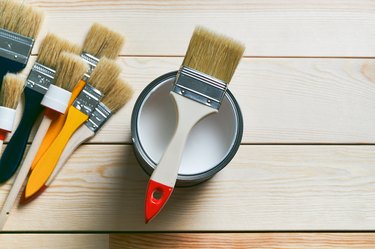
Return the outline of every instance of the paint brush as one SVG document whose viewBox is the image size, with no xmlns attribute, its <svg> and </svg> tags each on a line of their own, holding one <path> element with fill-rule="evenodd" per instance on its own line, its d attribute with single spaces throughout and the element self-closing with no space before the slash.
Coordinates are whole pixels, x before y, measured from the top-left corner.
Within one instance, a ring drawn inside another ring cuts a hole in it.
<svg viewBox="0 0 375 249">
<path fill-rule="evenodd" d="M 5 139 L 8 133 L 12 132 L 14 124 L 16 113 L 16 109 L 23 90 L 24 84 L 24 79 L 17 75 L 9 73 L 5 75 L 0 95 L 0 151 L 2 150 L 2 146 Z"/>
<path fill-rule="evenodd" d="M 60 57 L 59 62 L 57 65 L 56 70 L 55 85 L 51 85 L 49 90 L 42 100 L 42 105 L 46 107 L 44 117 L 22 165 L 19 170 L 11 189 L 0 213 L 0 230 L 1 230 L 14 205 L 17 197 L 29 172 L 32 161 L 47 130 L 51 121 L 59 115 L 59 113 L 64 113 L 71 94 L 70 92 L 75 85 L 70 82 L 77 82 L 81 79 L 88 69 L 88 65 L 77 55 L 67 53 L 63 53 Z"/>
<path fill-rule="evenodd" d="M 65 148 L 58 162 L 51 175 L 41 188 L 33 195 L 26 198 L 23 196 L 20 203 L 24 204 L 28 203 L 33 200 L 41 194 L 42 194 L 47 187 L 50 186 L 61 170 L 69 158 L 78 147 L 83 143 L 94 137 L 103 126 L 110 118 L 110 117 L 126 104 L 130 99 L 133 93 L 133 91 L 129 85 L 118 79 L 113 85 L 109 91 L 103 98 L 103 99 L 95 109 L 95 110 L 91 115 L 88 121 L 78 129 L 70 139 Z"/>
<path fill-rule="evenodd" d="M 12 1 L 6 0 L 0 0 L 0 87 L 7 72 L 17 73 L 25 68 L 29 59 L 34 44 L 34 40 L 38 34 L 43 20 L 43 15 L 37 10 L 29 6 Z"/>
<path fill-rule="evenodd" d="M 33 126 L 37 119 L 44 109 L 41 103 L 50 86 L 54 81 L 56 67 L 59 61 L 58 59 L 61 53 L 64 51 L 79 53 L 80 49 L 79 47 L 54 35 L 48 34 L 41 44 L 37 60 L 29 74 L 26 83 L 26 85 L 23 92 L 25 97 L 25 108 L 20 122 L 16 130 L 5 149 L 0 161 L 0 183 L 7 181 L 16 171 L 23 157 L 28 139 Z"/>
<path fill-rule="evenodd" d="M 92 74 L 89 81 L 75 101 L 69 108 L 66 121 L 61 131 L 51 145 L 36 164 L 30 175 L 25 191 L 25 197 L 26 199 L 36 193 L 39 189 L 43 187 L 45 183 L 52 173 L 67 143 L 76 130 L 88 120 L 91 114 L 99 103 L 102 97 L 102 92 L 105 94 L 112 88 L 119 75 L 107 70 L 102 69 L 106 69 L 111 61 L 108 59 L 106 65 L 97 65 L 97 67 Z"/>
<path fill-rule="evenodd" d="M 177 177 L 185 144 L 192 128 L 202 119 L 210 114 L 218 112 L 225 93 L 227 89 L 227 85 L 230 81 L 243 54 L 244 50 L 244 46 L 236 41 L 200 27 L 195 30 L 190 42 L 186 55 L 177 76 L 176 81 L 171 91 L 171 95 L 175 102 L 177 110 L 178 117 L 176 130 L 161 159 L 151 176 L 147 189 L 145 204 L 145 219 L 146 223 L 156 216 L 167 202 L 173 191 Z"/>
<path fill-rule="evenodd" d="M 88 63 L 90 68 L 85 78 L 80 81 L 72 92 L 72 96 L 68 106 L 70 106 L 82 90 L 90 76 L 95 69 L 100 59 L 105 61 L 102 66 L 108 65 L 106 66 L 110 67 L 106 70 L 114 70 L 113 75 L 117 74 L 116 71 L 120 72 L 119 68 L 117 69 L 109 65 L 108 59 L 103 58 L 115 59 L 122 48 L 124 43 L 124 38 L 119 33 L 115 32 L 100 24 L 94 24 L 90 29 L 84 41 L 81 57 Z M 38 151 L 32 164 L 32 170 L 36 164 L 52 143 L 62 129 L 67 117 L 66 114 L 59 117 L 58 119 L 53 121 Z"/>
</svg>

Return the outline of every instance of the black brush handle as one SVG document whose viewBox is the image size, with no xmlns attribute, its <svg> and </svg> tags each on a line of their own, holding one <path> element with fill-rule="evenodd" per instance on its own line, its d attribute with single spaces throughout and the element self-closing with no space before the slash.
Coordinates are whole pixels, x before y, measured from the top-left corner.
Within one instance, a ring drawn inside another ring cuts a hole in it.
<svg viewBox="0 0 375 249">
<path fill-rule="evenodd" d="M 0 89 L 1 89 L 4 77 L 8 72 L 7 68 L 6 68 L 2 66 L 0 66 Z"/>
<path fill-rule="evenodd" d="M 22 118 L 18 127 L 5 149 L 0 161 L 0 183 L 4 182 L 11 178 L 16 171 L 22 160 L 28 140 L 30 134 L 34 124 L 38 117 L 45 108 L 40 104 L 44 96 L 44 95 L 27 87 L 24 89 L 25 101 L 25 107 Z"/>
</svg>

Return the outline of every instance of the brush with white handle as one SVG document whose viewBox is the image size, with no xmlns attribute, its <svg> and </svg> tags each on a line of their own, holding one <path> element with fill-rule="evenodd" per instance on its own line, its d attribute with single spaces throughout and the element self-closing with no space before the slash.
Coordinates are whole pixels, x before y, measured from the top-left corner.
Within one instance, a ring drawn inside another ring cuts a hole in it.
<svg viewBox="0 0 375 249">
<path fill-rule="evenodd" d="M 24 79 L 17 75 L 9 73 L 5 75 L 0 95 L 0 151 L 1 153 L 3 143 L 8 133 L 12 132 L 14 126 L 14 122 L 16 114 L 16 109 L 23 91 L 24 85 Z"/>
<path fill-rule="evenodd" d="M 238 42 L 224 36 L 216 34 L 203 28 L 196 28 L 190 42 L 188 50 L 177 76 L 176 81 L 171 91 L 171 95 L 175 102 L 178 116 L 176 130 L 160 161 L 151 176 L 147 189 L 145 207 L 145 220 L 147 224 L 162 208 L 168 200 L 174 188 L 178 174 L 179 169 L 185 144 L 192 128 L 202 119 L 209 115 L 218 111 L 227 89 L 227 85 L 230 81 L 244 52 L 244 46 Z"/>
</svg>

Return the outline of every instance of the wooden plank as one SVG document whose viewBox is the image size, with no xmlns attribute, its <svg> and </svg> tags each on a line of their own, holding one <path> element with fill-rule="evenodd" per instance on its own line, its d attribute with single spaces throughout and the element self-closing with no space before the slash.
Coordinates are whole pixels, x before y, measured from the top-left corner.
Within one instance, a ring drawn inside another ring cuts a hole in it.
<svg viewBox="0 0 375 249">
<path fill-rule="evenodd" d="M 241 63 L 230 87 L 240 104 L 244 118 L 244 132 L 243 143 L 368 143 L 375 144 L 375 117 L 373 110 L 375 110 L 375 60 L 367 59 L 292 59 L 244 59 Z M 134 87 L 135 93 L 129 104 L 113 117 L 91 142 L 100 143 L 130 143 L 130 117 L 136 99 L 145 86 L 160 75 L 177 69 L 183 58 L 135 58 L 120 58 L 119 63 L 123 69 L 123 77 Z"/>
<path fill-rule="evenodd" d="M 107 234 L 43 234 L 0 234 L 0 243 L 2 249 L 15 249 L 13 248 L 22 249 L 36 248 L 41 249 L 52 249 L 50 248 L 59 249 L 104 249 L 108 248 L 109 240 Z"/>
<path fill-rule="evenodd" d="M 307 0 L 301 1 L 292 0 L 281 3 L 276 1 L 244 0 L 234 2 L 229 0 L 223 1 L 177 1 L 124 1 L 102 1 L 98 0 L 90 1 L 69 1 L 53 0 L 49 1 L 29 0 L 27 2 L 46 11 L 46 19 L 41 37 L 48 31 L 52 31 L 69 38 L 73 41 L 81 43 L 86 32 L 93 22 L 100 22 L 120 32 L 127 37 L 127 44 L 121 54 L 128 55 L 184 55 L 189 40 L 195 25 L 203 25 L 241 40 L 247 45 L 246 56 L 255 56 L 350 56 L 371 57 L 375 56 L 375 50 L 373 44 L 375 37 L 375 31 L 373 27 L 375 23 L 375 5 L 373 1 L 367 0 L 326 1 L 320 0 L 311 2 Z"/>
<path fill-rule="evenodd" d="M 5 226 L 5 231 L 81 231 L 242 231 L 333 230 L 375 230 L 375 189 L 374 146 L 242 146 L 234 160 L 221 172 L 208 182 L 191 188 L 178 188 L 161 214 L 148 225 L 144 224 L 143 208 L 145 190 L 148 178 L 136 162 L 130 145 L 85 145 L 70 160 L 53 185 L 38 199 L 26 206 L 14 209 Z M 0 187 L 0 204 L 1 206 L 10 187 L 10 182 Z"/>
<path fill-rule="evenodd" d="M 126 249 L 130 248 L 145 249 L 152 248 L 156 249 L 195 248 L 233 248 L 263 249 L 267 248 L 290 249 L 294 248 L 317 249 L 372 249 L 375 245 L 375 234 L 371 233 L 203 233 L 173 233 L 171 234 L 132 234 L 110 235 L 110 249 Z"/>
</svg>

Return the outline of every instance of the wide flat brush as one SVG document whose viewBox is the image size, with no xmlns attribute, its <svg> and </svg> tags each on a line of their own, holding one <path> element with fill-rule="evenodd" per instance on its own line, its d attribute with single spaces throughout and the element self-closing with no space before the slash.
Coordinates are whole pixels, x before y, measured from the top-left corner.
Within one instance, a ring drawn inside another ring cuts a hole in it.
<svg viewBox="0 0 375 249">
<path fill-rule="evenodd" d="M 20 122 L 16 130 L 5 149 L 0 161 L 0 182 L 5 182 L 15 173 L 23 157 L 28 139 L 33 126 L 37 119 L 44 109 L 41 103 L 50 86 L 54 81 L 56 67 L 58 63 L 60 54 L 64 51 L 79 53 L 80 47 L 51 34 L 48 34 L 41 44 L 37 60 L 29 74 L 26 83 L 26 85 L 23 92 L 25 97 L 25 108 Z"/>
<path fill-rule="evenodd" d="M 115 75 L 109 71 L 96 71 L 100 69 L 99 64 L 91 76 L 89 81 L 68 111 L 66 121 L 61 131 L 38 162 L 36 164 L 30 175 L 29 179 L 26 186 L 25 195 L 26 199 L 36 193 L 39 189 L 43 187 L 45 183 L 52 173 L 67 143 L 76 130 L 88 120 L 91 114 L 99 103 L 102 97 L 102 93 L 108 93 L 120 74 Z"/>
<path fill-rule="evenodd" d="M 23 90 L 24 84 L 24 79 L 17 75 L 9 73 L 5 75 L 3 84 L 1 89 L 0 98 L 0 151 L 2 150 L 2 146 L 5 139 L 8 133 L 12 132 L 14 124 L 16 113 L 16 109 Z"/>
<path fill-rule="evenodd" d="M 75 84 L 69 82 L 77 82 L 81 79 L 88 68 L 87 64 L 81 60 L 81 58 L 77 55 L 63 53 L 60 57 L 59 63 L 56 69 L 55 85 L 51 85 L 47 93 L 44 97 L 42 103 L 46 108 L 44 117 L 26 156 L 24 161 L 18 172 L 17 176 L 8 195 L 6 200 L 0 213 L 0 231 L 10 213 L 30 169 L 31 163 L 47 130 L 53 118 L 54 118 L 60 113 L 64 113 L 70 97 L 70 92 Z M 52 93 L 48 92 L 52 91 Z"/>
<path fill-rule="evenodd" d="M 113 59 L 117 57 L 124 44 L 124 38 L 119 33 L 115 32 L 100 24 L 93 24 L 86 37 L 82 48 L 81 57 L 89 64 L 90 68 L 86 77 L 79 82 L 73 91 L 69 105 L 72 105 L 74 101 L 82 90 L 90 76 L 93 72 L 98 64 L 99 60 L 105 60 L 105 62 L 101 63 L 101 67 L 107 66 L 107 70 L 113 70 L 114 75 L 120 72 L 120 68 L 115 68 L 108 63 L 108 59 L 105 58 Z M 66 120 L 67 115 L 62 115 L 52 123 L 36 155 L 32 165 L 32 170 L 36 164 L 49 147 L 60 132 Z"/>
<path fill-rule="evenodd" d="M 34 44 L 34 40 L 39 32 L 43 18 L 43 15 L 37 10 L 27 5 L 21 4 L 14 1 L 4 0 L 0 0 L 0 88 L 3 81 L 3 78 L 7 72 L 17 73 L 25 68 L 29 59 Z"/>
<path fill-rule="evenodd" d="M 133 92 L 129 85 L 125 84 L 122 80 L 118 79 L 107 94 L 103 98 L 102 102 L 96 107 L 94 112 L 91 115 L 88 121 L 77 130 L 70 139 L 65 148 L 58 162 L 51 175 L 41 188 L 33 195 L 26 198 L 21 198 L 22 205 L 33 200 L 38 196 L 49 186 L 50 186 L 69 158 L 78 147 L 83 143 L 94 137 L 103 126 L 110 118 L 110 117 L 126 104 L 132 96 Z"/>
<path fill-rule="evenodd" d="M 176 105 L 178 117 L 176 130 L 161 159 L 151 176 L 147 189 L 145 204 L 145 219 L 146 223 L 159 213 L 162 208 L 167 202 L 173 191 L 177 177 L 185 144 L 192 128 L 202 119 L 210 114 L 218 112 L 227 87 L 244 52 L 244 46 L 236 41 L 221 35 L 216 34 L 203 28 L 197 28 L 194 32 L 181 68 L 178 73 L 175 83 L 171 91 L 171 95 Z"/>
</svg>

